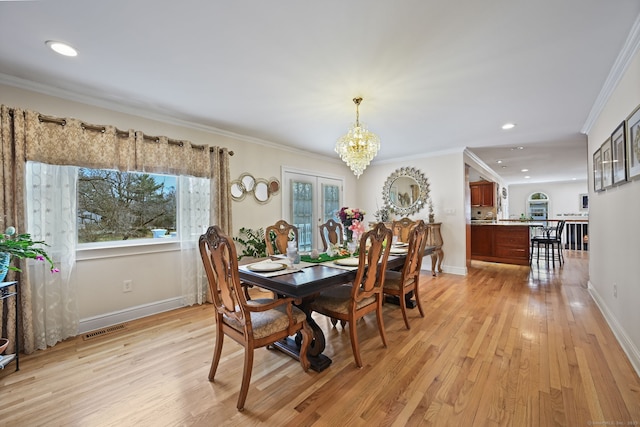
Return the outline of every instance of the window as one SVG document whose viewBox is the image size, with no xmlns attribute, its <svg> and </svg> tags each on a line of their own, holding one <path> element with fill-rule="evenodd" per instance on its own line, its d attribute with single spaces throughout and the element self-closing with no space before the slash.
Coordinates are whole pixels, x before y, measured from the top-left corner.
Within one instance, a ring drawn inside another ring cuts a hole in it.
<svg viewBox="0 0 640 427">
<path fill-rule="evenodd" d="M 177 229 L 176 176 L 97 169 L 78 168 L 78 197 L 77 210 L 78 232 L 78 244 L 154 238 L 175 237 Z"/>
</svg>

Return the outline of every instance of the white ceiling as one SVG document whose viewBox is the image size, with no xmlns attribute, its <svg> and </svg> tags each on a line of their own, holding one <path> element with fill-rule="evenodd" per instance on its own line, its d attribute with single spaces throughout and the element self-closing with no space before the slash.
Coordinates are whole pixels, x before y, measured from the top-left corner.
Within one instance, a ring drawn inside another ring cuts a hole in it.
<svg viewBox="0 0 640 427">
<path fill-rule="evenodd" d="M 613 66 L 640 14 L 639 0 L 446 0 L 329 0 L 313 2 L 294 0 L 199 1 L 117 0 L 108 1 L 0 1 L 0 82 L 42 91 L 49 89 L 101 105 L 145 115 L 164 116 L 333 157 L 335 142 L 355 119 L 354 97 L 363 96 L 359 119 L 381 137 L 382 147 L 376 161 L 407 158 L 469 147 L 509 183 L 586 179 L 587 138 L 581 132 Z M 72 60 L 47 51 L 44 42 L 52 39 L 71 43 L 80 53 Z M 504 122 L 518 123 L 512 131 L 500 130 Z M 525 181 L 520 169 L 527 167 L 531 178 Z M 496 166 L 495 160 L 504 159 L 507 169 Z"/>
</svg>

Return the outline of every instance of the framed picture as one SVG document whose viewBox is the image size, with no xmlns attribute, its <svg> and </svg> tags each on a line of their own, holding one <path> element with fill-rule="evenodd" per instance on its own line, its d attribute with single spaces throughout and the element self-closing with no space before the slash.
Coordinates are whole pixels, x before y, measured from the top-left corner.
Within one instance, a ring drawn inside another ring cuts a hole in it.
<svg viewBox="0 0 640 427">
<path fill-rule="evenodd" d="M 601 146 L 600 150 L 602 155 L 602 185 L 603 189 L 612 187 L 613 183 L 612 155 L 611 140 L 612 138 L 608 138 Z"/>
<path fill-rule="evenodd" d="M 588 211 L 588 194 L 580 194 L 579 197 L 579 210 L 582 211 Z"/>
<path fill-rule="evenodd" d="M 627 182 L 627 158 L 626 153 L 627 149 L 625 141 L 626 134 L 625 129 L 625 122 L 623 121 L 615 130 L 612 134 L 611 138 L 612 150 L 612 161 L 613 183 L 614 185 L 618 185 Z"/>
<path fill-rule="evenodd" d="M 601 148 L 598 148 L 593 155 L 593 167 L 594 187 L 594 191 L 597 192 L 603 191 L 602 172 L 602 161 Z"/>
<path fill-rule="evenodd" d="M 640 104 L 636 108 L 626 120 L 627 136 L 627 166 L 628 178 L 629 180 L 640 177 Z"/>
</svg>

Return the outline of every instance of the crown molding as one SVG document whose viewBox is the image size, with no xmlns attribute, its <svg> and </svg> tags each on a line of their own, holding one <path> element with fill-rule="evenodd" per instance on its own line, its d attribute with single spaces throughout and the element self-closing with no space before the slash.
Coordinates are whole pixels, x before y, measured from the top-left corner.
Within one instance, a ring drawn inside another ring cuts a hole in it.
<svg viewBox="0 0 640 427">
<path fill-rule="evenodd" d="M 588 134 L 605 107 L 611 96 L 630 64 L 633 58 L 640 48 L 640 15 L 638 15 L 622 48 L 612 67 L 608 76 L 581 130 L 582 134 Z"/>
<path fill-rule="evenodd" d="M 0 73 L 0 84 L 14 87 L 70 101 L 106 109 L 112 111 L 177 126 L 200 131 L 270 148 L 331 162 L 338 164 L 343 163 L 340 159 L 311 152 L 254 137 L 244 135 L 207 125 L 180 119 L 140 107 L 134 107 L 102 99 L 98 97 L 89 96 L 16 77 Z"/>
<path fill-rule="evenodd" d="M 467 148 L 464 148 L 464 155 L 475 162 L 479 167 L 483 169 L 483 171 L 497 179 L 504 180 L 501 175 L 500 175 L 489 166 L 481 159 L 474 153 Z"/>
</svg>

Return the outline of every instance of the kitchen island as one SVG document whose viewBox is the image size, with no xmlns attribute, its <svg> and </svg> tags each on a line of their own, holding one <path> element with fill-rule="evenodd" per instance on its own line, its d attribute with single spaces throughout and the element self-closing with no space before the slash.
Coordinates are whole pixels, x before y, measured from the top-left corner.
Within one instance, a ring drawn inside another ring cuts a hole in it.
<svg viewBox="0 0 640 427">
<path fill-rule="evenodd" d="M 538 222 L 494 221 L 484 221 L 471 224 L 471 260 L 477 260 L 522 265 L 529 265 L 530 237 L 530 230 L 543 224 Z"/>
</svg>

